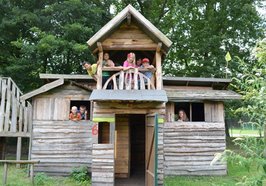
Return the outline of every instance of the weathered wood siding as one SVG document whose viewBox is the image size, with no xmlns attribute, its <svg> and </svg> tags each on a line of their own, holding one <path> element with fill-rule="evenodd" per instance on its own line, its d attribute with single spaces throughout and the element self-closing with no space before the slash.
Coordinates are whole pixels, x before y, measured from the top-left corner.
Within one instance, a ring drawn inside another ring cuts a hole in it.
<svg viewBox="0 0 266 186">
<path fill-rule="evenodd" d="M 90 92 L 73 85 L 63 85 L 48 92 L 35 97 L 33 100 L 33 120 L 52 120 L 56 121 L 61 120 L 69 120 L 70 104 L 71 100 L 89 100 Z"/>
<path fill-rule="evenodd" d="M 112 113 L 119 114 L 149 114 L 158 113 L 162 118 L 165 114 L 165 103 L 155 102 L 111 102 L 113 103 L 108 102 L 94 102 L 94 109 L 93 113 L 96 114 L 114 114 Z"/>
<path fill-rule="evenodd" d="M 102 42 L 103 49 L 106 50 L 128 50 L 132 49 L 137 50 L 155 50 L 157 46 L 157 43 L 156 43 L 146 34 L 136 25 L 133 23 L 129 25 L 125 24 L 121 25 L 119 29 L 118 29 L 109 37 Z"/>
<path fill-rule="evenodd" d="M 40 160 L 40 163 L 36 165 L 36 172 L 45 172 L 50 175 L 68 175 L 74 167 L 85 165 L 86 166 L 91 167 L 92 136 L 91 131 L 92 124 L 88 121 L 81 121 L 77 122 L 69 121 L 36 121 L 37 120 L 33 121 L 33 130 L 31 156 L 31 160 Z"/>
<path fill-rule="evenodd" d="M 113 186 L 114 184 L 114 144 L 93 144 L 92 157 L 93 155 L 92 168 L 92 186 L 103 186 L 101 185 L 109 186 Z"/>
<path fill-rule="evenodd" d="M 116 130 L 115 137 L 116 137 L 115 142 L 115 173 L 116 177 L 125 177 L 125 178 L 130 176 L 130 141 L 129 122 L 129 116 L 128 118 L 126 114 L 125 116 L 119 115 L 119 117 L 116 117 L 116 127 L 115 125 Z"/>
<path fill-rule="evenodd" d="M 163 185 L 164 175 L 164 143 L 163 145 L 164 141 L 164 124 L 159 124 L 158 127 L 158 165 L 157 169 L 158 179 L 158 185 Z"/>
<path fill-rule="evenodd" d="M 214 157 L 215 153 L 220 153 L 224 151 L 226 146 L 225 137 L 225 130 L 223 122 L 217 123 L 201 122 L 203 123 L 195 122 L 176 122 L 172 123 L 165 123 L 164 126 L 163 146 L 164 146 L 164 176 L 181 175 L 225 175 L 227 167 L 225 163 L 219 162 L 211 166 L 210 164 Z"/>
</svg>

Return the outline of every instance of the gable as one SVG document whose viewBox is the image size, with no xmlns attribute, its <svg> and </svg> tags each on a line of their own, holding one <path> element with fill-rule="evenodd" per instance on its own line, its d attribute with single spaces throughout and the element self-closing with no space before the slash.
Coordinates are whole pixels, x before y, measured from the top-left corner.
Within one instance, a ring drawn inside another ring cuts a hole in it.
<svg viewBox="0 0 266 186">
<path fill-rule="evenodd" d="M 169 49 L 172 43 L 168 38 L 149 21 L 133 7 L 129 5 L 125 8 L 119 13 L 103 27 L 92 37 L 87 41 L 87 43 L 91 49 L 95 52 L 97 51 L 97 42 L 101 42 L 103 41 L 116 31 L 116 30 L 120 28 L 120 26 L 126 22 L 130 26 L 133 22 L 137 24 L 146 34 L 150 36 L 155 43 L 162 43 L 162 50 L 166 53 Z M 108 50 L 109 49 L 103 48 L 104 50 Z M 135 50 L 137 49 L 135 48 L 130 48 Z M 142 50 L 146 50 L 148 49 L 144 49 Z"/>
<path fill-rule="evenodd" d="M 155 50 L 158 44 L 156 43 L 145 33 L 135 24 L 133 23 L 129 25 L 125 23 L 124 23 L 113 33 L 106 39 L 102 42 L 102 46 L 104 50 L 133 50 L 131 49 L 138 50 Z"/>
</svg>

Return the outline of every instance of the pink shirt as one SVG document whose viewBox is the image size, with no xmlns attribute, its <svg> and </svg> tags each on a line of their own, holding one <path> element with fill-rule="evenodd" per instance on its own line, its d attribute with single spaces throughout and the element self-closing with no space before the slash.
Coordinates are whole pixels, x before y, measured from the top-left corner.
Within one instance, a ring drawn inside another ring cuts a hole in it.
<svg viewBox="0 0 266 186">
<path fill-rule="evenodd" d="M 136 67 L 133 63 L 129 63 L 126 59 L 126 61 L 124 61 L 123 66 L 124 67 Z"/>
</svg>

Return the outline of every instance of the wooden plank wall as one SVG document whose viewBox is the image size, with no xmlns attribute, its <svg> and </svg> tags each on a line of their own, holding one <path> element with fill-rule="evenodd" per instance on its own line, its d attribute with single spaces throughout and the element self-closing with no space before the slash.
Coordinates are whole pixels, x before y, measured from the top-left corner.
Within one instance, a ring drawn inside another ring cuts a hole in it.
<svg viewBox="0 0 266 186">
<path fill-rule="evenodd" d="M 0 78 L 0 136 L 13 137 L 17 136 L 24 137 L 30 137 L 31 128 L 30 124 L 31 120 L 31 106 L 29 102 L 20 102 L 20 96 L 22 96 L 22 92 L 20 90 L 11 78 Z"/>
<path fill-rule="evenodd" d="M 116 132 L 115 137 L 116 135 L 115 144 L 115 175 L 117 178 L 122 177 L 126 178 L 130 176 L 130 140 L 129 121 L 129 117 L 126 115 L 119 115 L 117 116 L 116 117 Z"/>
<path fill-rule="evenodd" d="M 165 105 L 164 103 L 154 102 L 111 102 L 94 102 L 94 114 L 111 114 L 115 113 L 116 114 L 152 114 L 157 113 L 161 116 L 164 117 L 165 113 Z"/>
<path fill-rule="evenodd" d="M 92 163 L 92 186 L 103 186 L 101 185 L 109 186 L 113 186 L 114 184 L 114 144 L 93 144 L 92 151 L 93 160 Z"/>
<path fill-rule="evenodd" d="M 115 31 L 112 35 L 102 42 L 103 49 L 106 50 L 130 50 L 133 48 L 136 50 L 155 50 L 157 46 L 157 44 L 135 24 L 131 23 L 130 25 L 124 24 L 121 25 L 120 28 Z"/>
<path fill-rule="evenodd" d="M 214 157 L 215 153 L 220 153 L 224 151 L 226 146 L 225 137 L 225 132 L 224 123 L 207 123 L 191 122 L 175 122 L 171 123 L 165 123 L 164 126 L 163 146 L 164 146 L 164 176 L 185 175 L 225 175 L 227 168 L 226 163 L 218 162 L 212 166 L 210 164 Z"/>
<path fill-rule="evenodd" d="M 85 100 L 89 101 L 90 92 L 73 85 L 64 85 L 60 87 L 41 95 L 37 96 L 33 99 L 33 120 L 68 120 L 69 118 L 70 106 L 70 101 L 73 100 Z"/>
<path fill-rule="evenodd" d="M 88 121 L 81 121 L 77 122 L 69 121 L 36 121 L 37 120 L 33 121 L 33 130 L 31 156 L 31 160 L 40 160 L 40 163 L 36 165 L 36 172 L 44 172 L 50 175 L 62 176 L 63 175 L 68 175 L 74 167 L 78 167 L 83 165 L 91 167 L 92 135 L 91 131 L 92 123 Z"/>
<path fill-rule="evenodd" d="M 164 124 L 158 124 L 158 165 L 157 169 L 158 179 L 158 185 L 162 186 L 163 185 L 164 175 L 164 143 L 163 145 L 164 141 Z"/>
</svg>

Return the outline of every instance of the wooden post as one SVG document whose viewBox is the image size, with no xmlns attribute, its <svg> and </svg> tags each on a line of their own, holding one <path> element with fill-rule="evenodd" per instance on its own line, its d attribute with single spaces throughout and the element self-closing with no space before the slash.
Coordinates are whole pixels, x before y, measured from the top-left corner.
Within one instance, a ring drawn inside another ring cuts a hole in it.
<svg viewBox="0 0 266 186">
<path fill-rule="evenodd" d="M 17 142 L 17 149 L 16 156 L 16 160 L 20 160 L 21 158 L 21 149 L 22 141 L 22 137 L 18 137 Z M 16 167 L 19 168 L 20 168 L 20 164 L 17 164 Z"/>
<path fill-rule="evenodd" d="M 1 98 L 0 113 L 0 131 L 3 131 L 4 129 L 4 118 L 5 108 L 6 92 L 7 89 L 6 80 L 2 80 L 2 81 L 1 85 L 2 84 L 1 88 L 2 86 L 1 94 L 2 94 Z"/>
<path fill-rule="evenodd" d="M 6 161 L 4 164 L 4 168 L 3 172 L 4 170 L 3 175 L 3 186 L 5 186 L 7 181 L 7 177 L 8 165 Z"/>
<path fill-rule="evenodd" d="M 30 164 L 30 177 L 32 184 L 33 186 L 34 184 L 34 164 Z"/>
<path fill-rule="evenodd" d="M 7 98 L 6 103 L 5 118 L 4 127 L 4 131 L 9 131 L 9 127 L 10 115 L 11 99 L 11 78 L 8 78 L 7 89 Z"/>
<path fill-rule="evenodd" d="M 156 51 L 156 57 L 155 55 L 156 59 L 156 88 L 157 90 L 161 90 L 162 88 L 162 72 L 161 57 L 161 51 L 162 43 L 158 43 L 158 45 Z"/>
<path fill-rule="evenodd" d="M 97 64 L 98 62 L 97 73 L 97 89 L 102 89 L 102 67 L 103 55 L 103 51 L 102 46 L 100 42 L 97 42 L 97 44 L 99 51 L 98 61 Z"/>
<path fill-rule="evenodd" d="M 114 144 L 115 142 L 115 123 L 110 123 L 110 127 L 109 140 L 110 144 Z"/>
</svg>

